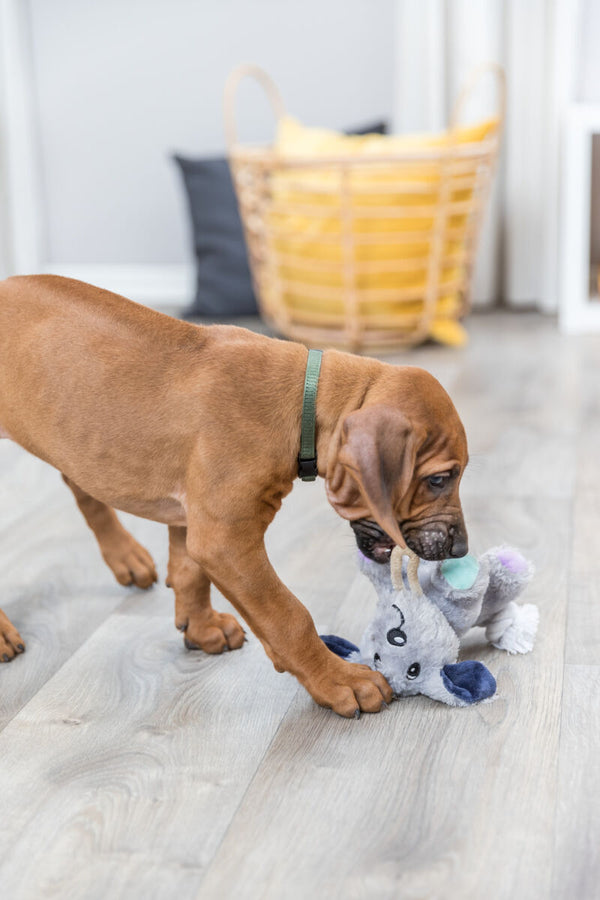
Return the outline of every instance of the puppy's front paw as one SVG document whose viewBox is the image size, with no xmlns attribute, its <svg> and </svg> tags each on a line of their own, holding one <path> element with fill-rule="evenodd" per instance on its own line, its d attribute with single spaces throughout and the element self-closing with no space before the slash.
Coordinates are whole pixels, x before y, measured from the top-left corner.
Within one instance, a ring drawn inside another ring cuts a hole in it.
<svg viewBox="0 0 600 900">
<path fill-rule="evenodd" d="M 203 614 L 196 616 L 191 616 L 182 621 L 176 621 L 176 627 L 185 633 L 184 645 L 190 650 L 196 650 L 200 649 L 207 653 L 214 654 L 221 654 L 225 649 L 233 650 L 241 648 L 245 640 L 245 633 L 233 615 L 211 611 L 207 614 Z"/>
<path fill-rule="evenodd" d="M 332 656 L 332 661 L 328 661 L 327 672 L 322 678 L 311 679 L 304 684 L 318 704 L 330 708 L 339 715 L 349 718 L 359 717 L 361 712 L 377 713 L 393 700 L 393 690 L 381 674 L 363 665 L 349 663 Z"/>
<path fill-rule="evenodd" d="M 139 587 L 145 589 L 150 587 L 156 582 L 158 577 L 153 560 L 148 551 L 128 534 L 113 545 L 102 546 L 102 554 L 106 563 L 110 567 L 119 583 L 125 586 L 134 584 Z"/>
<path fill-rule="evenodd" d="M 0 663 L 10 662 L 16 655 L 22 653 L 25 649 L 25 644 L 16 628 L 12 624 L 5 614 L 0 610 Z"/>
</svg>

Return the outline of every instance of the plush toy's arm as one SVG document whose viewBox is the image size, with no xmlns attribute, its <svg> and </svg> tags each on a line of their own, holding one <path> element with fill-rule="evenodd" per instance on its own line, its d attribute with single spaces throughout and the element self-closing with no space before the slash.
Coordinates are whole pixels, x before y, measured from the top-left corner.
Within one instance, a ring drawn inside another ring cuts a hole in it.
<svg viewBox="0 0 600 900">
<path fill-rule="evenodd" d="M 539 615 L 537 607 L 532 604 L 517 605 L 514 601 L 520 594 L 533 575 L 534 567 L 515 548 L 503 546 L 489 550 L 482 558 L 487 560 L 490 575 L 488 588 L 483 599 L 482 609 L 476 624 L 486 627 L 486 638 L 493 646 L 511 653 L 528 653 L 533 647 L 537 630 Z"/>
<path fill-rule="evenodd" d="M 524 558 L 521 553 L 512 547 L 501 546 L 490 549 L 481 557 L 480 562 L 487 563 L 489 571 L 489 584 L 484 596 L 480 614 L 477 620 L 476 625 L 485 625 L 520 595 L 526 585 L 530 581 L 534 571 L 533 565 Z"/>
</svg>

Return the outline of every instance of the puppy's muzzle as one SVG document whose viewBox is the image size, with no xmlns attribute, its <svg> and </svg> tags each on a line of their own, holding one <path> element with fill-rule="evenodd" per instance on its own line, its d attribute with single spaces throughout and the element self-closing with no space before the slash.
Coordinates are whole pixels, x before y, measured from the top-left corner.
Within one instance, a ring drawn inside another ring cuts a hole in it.
<svg viewBox="0 0 600 900">
<path fill-rule="evenodd" d="M 468 541 L 466 532 L 462 524 L 429 523 L 427 526 L 421 527 L 406 525 L 401 527 L 407 546 L 422 559 L 433 560 L 464 557 L 468 551 Z M 388 562 L 395 542 L 372 520 L 361 519 L 350 523 L 359 549 L 364 555 L 376 562 L 383 563 Z"/>
<path fill-rule="evenodd" d="M 465 556 L 468 551 L 468 541 L 466 532 L 463 526 L 454 524 L 447 526 L 443 524 L 433 523 L 417 529 L 406 525 L 401 529 L 408 547 L 416 553 L 421 559 L 430 560 L 440 560 L 450 558 L 457 558 Z"/>
</svg>

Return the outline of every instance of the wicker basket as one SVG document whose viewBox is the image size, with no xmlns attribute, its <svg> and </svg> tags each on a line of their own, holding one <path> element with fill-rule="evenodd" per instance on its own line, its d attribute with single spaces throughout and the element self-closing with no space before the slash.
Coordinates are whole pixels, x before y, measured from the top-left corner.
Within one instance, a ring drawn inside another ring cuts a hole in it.
<svg viewBox="0 0 600 900">
<path fill-rule="evenodd" d="M 279 153 L 271 146 L 248 146 L 238 143 L 235 119 L 235 98 L 240 81 L 250 75 L 265 88 L 278 121 L 286 112 L 278 89 L 264 71 L 253 65 L 242 65 L 231 72 L 225 88 L 225 118 L 230 164 L 244 229 L 255 290 L 263 317 L 281 334 L 313 346 L 333 345 L 357 351 L 417 344 L 435 334 L 438 324 L 457 322 L 469 309 L 471 277 L 476 247 L 497 156 L 504 112 L 504 77 L 501 68 L 489 64 L 477 71 L 457 100 L 448 132 L 429 141 L 408 143 L 401 153 L 372 156 L 345 155 L 301 157 Z M 481 140 L 466 139 L 458 124 L 465 100 L 482 73 L 492 71 L 498 82 L 499 115 Z"/>
</svg>

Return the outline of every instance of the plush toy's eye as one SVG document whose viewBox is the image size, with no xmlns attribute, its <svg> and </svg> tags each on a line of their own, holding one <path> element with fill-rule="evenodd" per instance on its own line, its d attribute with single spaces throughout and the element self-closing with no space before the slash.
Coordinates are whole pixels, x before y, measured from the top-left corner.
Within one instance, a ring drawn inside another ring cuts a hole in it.
<svg viewBox="0 0 600 900">
<path fill-rule="evenodd" d="M 413 663 L 408 669 L 406 674 L 408 679 L 415 679 L 420 675 L 421 668 L 419 663 Z"/>
</svg>

